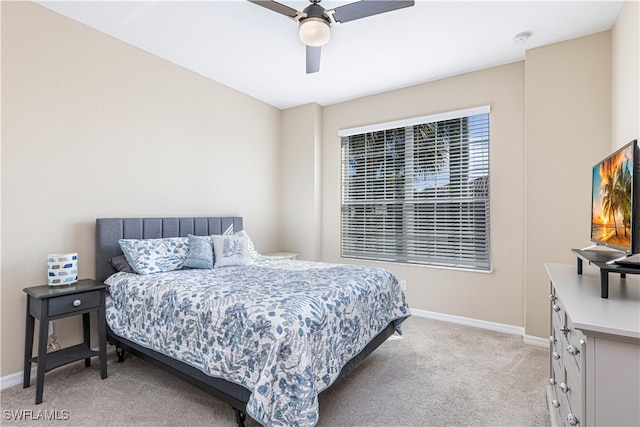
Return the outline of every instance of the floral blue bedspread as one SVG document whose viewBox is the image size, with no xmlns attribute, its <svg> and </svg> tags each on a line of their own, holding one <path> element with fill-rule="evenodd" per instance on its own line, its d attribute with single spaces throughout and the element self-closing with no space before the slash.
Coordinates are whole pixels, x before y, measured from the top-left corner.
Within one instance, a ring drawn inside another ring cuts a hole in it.
<svg viewBox="0 0 640 427">
<path fill-rule="evenodd" d="M 384 269 L 365 266 L 268 259 L 264 257 L 247 266 L 236 266 L 205 270 L 194 269 L 173 271 L 142 276 L 130 273 L 117 273 L 108 278 L 107 319 L 110 328 L 118 335 L 193 366 L 212 376 L 220 377 L 243 386 L 252 392 L 247 405 L 247 413 L 261 424 L 271 426 L 314 426 L 318 420 L 318 394 L 334 382 L 344 365 L 361 350 L 392 321 L 396 321 L 396 329 L 400 333 L 400 324 L 409 314 L 409 309 L 396 277 Z"/>
</svg>

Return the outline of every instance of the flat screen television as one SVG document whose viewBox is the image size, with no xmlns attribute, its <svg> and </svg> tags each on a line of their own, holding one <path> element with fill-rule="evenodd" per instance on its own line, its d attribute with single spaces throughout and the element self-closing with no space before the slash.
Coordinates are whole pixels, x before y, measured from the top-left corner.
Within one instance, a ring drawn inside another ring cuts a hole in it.
<svg viewBox="0 0 640 427">
<path fill-rule="evenodd" d="M 595 165 L 592 172 L 592 204 L 591 227 L 591 239 L 594 243 L 622 251 L 628 254 L 640 253 L 640 194 L 640 174 L 638 148 L 637 140 L 633 140 Z"/>
</svg>

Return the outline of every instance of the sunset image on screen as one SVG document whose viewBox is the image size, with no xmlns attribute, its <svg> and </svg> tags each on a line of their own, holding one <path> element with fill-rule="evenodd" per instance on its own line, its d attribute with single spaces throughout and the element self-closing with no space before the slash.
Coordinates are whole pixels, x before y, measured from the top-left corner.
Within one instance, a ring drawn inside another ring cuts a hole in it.
<svg viewBox="0 0 640 427">
<path fill-rule="evenodd" d="M 592 239 L 605 243 L 628 249 L 631 247 L 631 235 L 630 231 L 632 208 L 633 147 L 631 146 L 604 161 L 593 169 L 592 220 L 592 229 L 591 233 Z"/>
</svg>

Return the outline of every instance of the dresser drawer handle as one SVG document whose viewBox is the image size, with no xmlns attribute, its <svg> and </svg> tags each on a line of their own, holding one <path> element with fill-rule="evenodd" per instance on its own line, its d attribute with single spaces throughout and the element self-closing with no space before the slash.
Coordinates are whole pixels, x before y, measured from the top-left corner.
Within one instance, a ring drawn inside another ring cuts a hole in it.
<svg viewBox="0 0 640 427">
<path fill-rule="evenodd" d="M 576 417 L 571 413 L 569 413 L 567 417 L 567 420 L 571 426 L 575 426 L 579 423 Z"/>
<path fill-rule="evenodd" d="M 72 304 L 73 304 L 74 307 L 79 307 L 81 304 L 81 300 L 79 299 L 75 299 L 77 300 L 74 300 Z"/>
<path fill-rule="evenodd" d="M 554 304 L 553 307 L 553 311 L 558 312 L 560 311 L 560 306 L 556 304 Z"/>
<path fill-rule="evenodd" d="M 567 393 L 569 389 L 567 385 L 565 384 L 567 383 L 561 383 L 559 387 L 560 389 L 563 393 Z"/>
<path fill-rule="evenodd" d="M 562 325 L 560 329 L 560 330 L 565 336 L 570 330 L 566 325 Z"/>
<path fill-rule="evenodd" d="M 554 336 L 552 334 L 549 338 L 550 343 L 552 343 L 552 344 L 556 342 L 556 340 Z"/>
<path fill-rule="evenodd" d="M 554 378 L 550 378 L 549 381 L 549 382 L 551 385 L 555 385 L 556 383 L 556 382 Z"/>
<path fill-rule="evenodd" d="M 552 402 L 552 406 L 555 408 L 559 408 L 560 406 L 560 404 L 558 400 L 556 399 L 555 398 Z"/>
<path fill-rule="evenodd" d="M 573 356 L 577 356 L 578 355 L 580 351 L 574 346 L 573 345 L 569 345 L 566 349 L 566 350 L 569 354 Z"/>
<path fill-rule="evenodd" d="M 552 358 L 555 360 L 559 360 L 560 359 L 560 355 L 556 352 L 553 352 L 552 354 Z"/>
<path fill-rule="evenodd" d="M 550 294 L 549 297 L 550 301 L 554 302 L 557 298 L 554 294 Z"/>
</svg>

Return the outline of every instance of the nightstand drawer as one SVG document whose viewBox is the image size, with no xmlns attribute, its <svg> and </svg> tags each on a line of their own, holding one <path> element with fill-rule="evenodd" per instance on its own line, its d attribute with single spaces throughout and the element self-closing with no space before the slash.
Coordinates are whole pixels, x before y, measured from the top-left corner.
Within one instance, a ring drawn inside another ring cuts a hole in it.
<svg viewBox="0 0 640 427">
<path fill-rule="evenodd" d="M 50 300 L 49 304 L 49 316 L 56 316 L 62 314 L 70 313 L 100 306 L 100 290 L 94 291 L 63 296 Z"/>
</svg>

